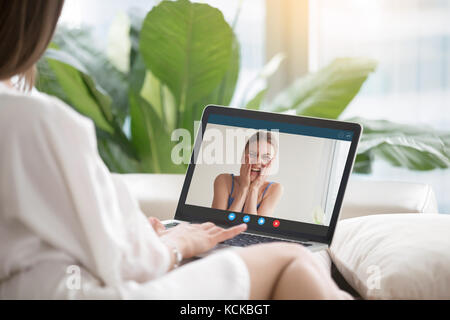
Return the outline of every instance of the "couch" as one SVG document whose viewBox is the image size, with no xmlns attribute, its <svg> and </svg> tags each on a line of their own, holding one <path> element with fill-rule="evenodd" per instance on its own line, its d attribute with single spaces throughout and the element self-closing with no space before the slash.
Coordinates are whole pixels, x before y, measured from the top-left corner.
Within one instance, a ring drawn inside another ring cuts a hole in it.
<svg viewBox="0 0 450 320">
<path fill-rule="evenodd" d="M 349 182 L 343 204 L 340 219 L 345 219 L 368 215 L 390 213 L 435 213 L 439 212 L 436 198 L 431 186 L 426 184 L 382 181 L 369 181 L 352 177 Z M 184 180 L 184 175 L 147 174 L 147 175 L 135 174 L 120 176 L 139 203 L 141 209 L 146 215 L 155 217 L 161 220 L 173 219 Z"/>
</svg>

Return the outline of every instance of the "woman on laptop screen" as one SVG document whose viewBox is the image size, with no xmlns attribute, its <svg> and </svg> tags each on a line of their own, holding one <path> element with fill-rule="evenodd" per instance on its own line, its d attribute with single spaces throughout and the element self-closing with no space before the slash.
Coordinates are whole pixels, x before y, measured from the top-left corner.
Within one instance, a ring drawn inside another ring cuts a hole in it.
<svg viewBox="0 0 450 320">
<path fill-rule="evenodd" d="M 227 173 L 217 176 L 214 183 L 214 195 L 212 207 L 214 209 L 233 211 L 262 216 L 272 216 L 277 205 L 280 200 L 283 193 L 283 188 L 281 184 L 273 182 L 267 181 L 267 176 L 275 159 L 278 155 L 278 144 L 274 135 L 270 132 L 263 131 L 259 131 L 249 138 L 245 146 L 243 154 L 243 159 L 239 176 Z"/>
</svg>

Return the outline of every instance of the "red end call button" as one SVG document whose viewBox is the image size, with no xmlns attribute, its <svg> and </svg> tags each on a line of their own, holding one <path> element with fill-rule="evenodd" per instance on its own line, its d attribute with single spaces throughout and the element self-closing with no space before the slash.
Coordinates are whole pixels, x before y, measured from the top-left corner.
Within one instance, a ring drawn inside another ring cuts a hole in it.
<svg viewBox="0 0 450 320">
<path fill-rule="evenodd" d="M 278 228 L 280 225 L 280 221 L 278 220 L 276 220 L 273 222 L 273 226 L 276 228 Z"/>
</svg>

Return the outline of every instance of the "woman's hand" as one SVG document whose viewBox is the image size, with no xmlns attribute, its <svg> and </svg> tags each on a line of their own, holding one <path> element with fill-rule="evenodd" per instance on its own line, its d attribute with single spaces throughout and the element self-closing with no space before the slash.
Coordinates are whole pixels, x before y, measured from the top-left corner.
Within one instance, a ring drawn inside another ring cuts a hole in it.
<svg viewBox="0 0 450 320">
<path fill-rule="evenodd" d="M 207 252 L 212 249 L 218 244 L 229 239 L 233 238 L 243 232 L 247 229 L 247 225 L 243 224 L 227 229 L 221 228 L 210 222 L 201 224 L 193 224 L 183 223 L 171 229 L 166 230 L 159 220 L 151 217 L 150 222 L 157 233 L 165 244 L 175 246 L 183 256 L 183 258 L 191 258 L 197 255 Z"/>
<path fill-rule="evenodd" d="M 249 162 L 249 158 L 247 154 L 245 158 L 245 163 L 242 164 L 240 170 L 240 181 L 239 179 L 240 187 L 243 189 L 250 187 L 251 181 L 251 165 Z"/>
<path fill-rule="evenodd" d="M 159 219 L 152 217 L 150 217 L 149 220 L 150 223 L 153 228 L 158 235 L 159 236 L 161 237 L 162 235 L 168 231 L 169 230 L 166 230 L 165 226 L 161 223 Z"/>
<path fill-rule="evenodd" d="M 262 168 L 258 177 L 251 183 L 250 188 L 251 191 L 259 191 L 262 186 L 263 186 L 265 182 L 267 177 L 267 173 L 269 169 L 269 166 L 265 166 L 267 167 Z"/>
<path fill-rule="evenodd" d="M 218 244 L 229 239 L 233 238 L 247 229 L 247 225 L 243 224 L 227 229 L 221 228 L 210 222 L 206 223 L 200 224 L 193 224 L 183 223 L 171 229 L 166 233 L 161 236 L 161 240 L 168 245 L 175 245 L 182 254 L 184 258 L 190 258 L 209 251 L 215 247 Z"/>
</svg>

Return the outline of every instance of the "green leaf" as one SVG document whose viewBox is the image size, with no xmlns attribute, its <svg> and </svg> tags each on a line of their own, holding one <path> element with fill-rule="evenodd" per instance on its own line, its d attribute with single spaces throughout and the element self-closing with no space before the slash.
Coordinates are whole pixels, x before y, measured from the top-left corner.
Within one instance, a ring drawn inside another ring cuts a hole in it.
<svg viewBox="0 0 450 320">
<path fill-rule="evenodd" d="M 97 128 L 104 132 L 97 132 L 105 138 L 117 144 L 129 157 L 136 159 L 137 155 L 134 149 L 118 124 L 112 110 L 112 100 L 94 81 L 88 74 L 84 66 L 76 59 L 67 53 L 60 50 L 50 49 L 45 53 L 45 57 L 39 66 L 46 68 L 42 70 L 46 74 L 40 74 L 38 89 L 50 94 L 55 94 L 79 112 L 93 120 Z"/>
<path fill-rule="evenodd" d="M 148 102 L 150 106 L 154 108 L 154 112 L 156 113 L 163 123 L 163 125 L 167 131 L 167 132 L 171 132 L 176 129 L 176 118 L 177 114 L 176 105 L 175 99 L 169 89 L 164 85 L 149 71 L 147 71 L 144 83 L 141 92 L 141 96 Z"/>
<path fill-rule="evenodd" d="M 140 94 L 141 91 L 147 76 L 148 71 L 146 66 L 140 53 L 139 43 L 140 41 L 140 34 L 144 19 L 145 19 L 145 13 L 135 8 L 133 8 L 128 11 L 130 22 L 130 30 L 129 35 L 131 44 L 129 62 L 130 60 L 130 71 L 128 75 L 129 88 L 129 92 L 132 92 L 134 94 Z"/>
<path fill-rule="evenodd" d="M 257 93 L 257 94 L 252 100 L 247 103 L 246 108 L 252 110 L 259 110 L 265 97 L 267 93 L 267 89 L 265 88 Z"/>
<path fill-rule="evenodd" d="M 192 121 L 200 121 L 203 111 L 207 105 L 214 105 L 229 106 L 234 96 L 235 91 L 237 84 L 239 76 L 240 68 L 240 46 L 237 38 L 233 33 L 233 40 L 232 55 L 231 55 L 228 69 L 220 84 L 206 97 L 201 100 L 201 102 L 197 102 L 193 107 Z M 192 135 L 195 132 L 191 131 Z"/>
<path fill-rule="evenodd" d="M 236 35 L 233 32 L 232 50 L 230 59 L 227 71 L 219 87 L 218 94 L 218 101 L 220 105 L 229 106 L 233 98 L 239 77 L 240 72 L 241 60 L 240 45 Z"/>
<path fill-rule="evenodd" d="M 66 98 L 76 110 L 93 120 L 97 127 L 111 134 L 115 131 L 112 124 L 111 99 L 98 90 L 91 78 L 71 65 L 76 65 L 79 69 L 83 70 L 84 68 L 76 63 L 76 60 L 69 55 L 61 51 L 50 49 L 46 53 L 47 63 L 54 73 L 58 82 L 62 89 Z"/>
<path fill-rule="evenodd" d="M 38 91 L 46 93 L 49 95 L 57 97 L 64 102 L 70 106 L 70 102 L 60 85 L 57 78 L 55 74 L 50 67 L 45 57 L 39 60 L 37 64 L 38 71 L 38 75 L 35 86 Z"/>
<path fill-rule="evenodd" d="M 147 66 L 157 78 L 167 85 L 173 94 L 179 106 L 179 112 L 182 116 L 192 105 L 212 92 L 221 82 L 228 68 L 232 51 L 232 44 L 233 36 L 231 28 L 225 21 L 222 12 L 206 4 L 192 3 L 186 0 L 173 1 L 163 1 L 157 6 L 152 9 L 145 19 L 141 33 L 140 51 Z"/>
<path fill-rule="evenodd" d="M 373 160 L 370 156 L 370 153 L 359 153 L 361 154 L 357 154 L 353 170 L 356 173 L 366 174 L 370 174 L 372 171 L 372 164 Z"/>
<path fill-rule="evenodd" d="M 245 91 L 245 93 L 251 91 L 254 85 L 263 81 L 265 82 L 263 89 L 259 90 L 255 96 L 246 103 L 246 95 L 244 95 L 242 104 L 245 104 L 246 108 L 249 109 L 257 110 L 261 109 L 263 102 L 268 91 L 268 81 L 278 70 L 285 58 L 285 55 L 281 53 L 278 53 L 270 59 L 270 61 L 265 65 L 261 71 L 254 80 L 251 81 L 249 85 Z"/>
<path fill-rule="evenodd" d="M 122 150 L 118 145 L 112 142 L 110 138 L 103 138 L 101 134 L 97 138 L 97 142 L 99 153 L 101 157 L 111 172 L 123 174 L 140 172 L 140 168 L 139 163 L 135 159 L 131 158 L 125 153 Z"/>
<path fill-rule="evenodd" d="M 76 68 L 81 71 L 90 76 L 97 86 L 102 88 L 114 102 L 111 107 L 116 120 L 121 126 L 124 122 L 128 113 L 128 98 L 127 75 L 119 71 L 109 60 L 105 53 L 107 51 L 97 46 L 98 41 L 95 40 L 90 29 L 84 27 L 80 29 L 69 29 L 59 26 L 53 40 L 60 50 L 72 56 L 78 63 L 77 65 L 71 64 Z"/>
<path fill-rule="evenodd" d="M 259 74 L 257 78 L 266 80 L 273 76 L 279 69 L 279 68 L 285 59 L 286 58 L 285 54 L 281 53 L 279 53 L 275 55 L 268 61 Z"/>
<path fill-rule="evenodd" d="M 129 92 L 135 93 L 140 93 L 144 84 L 146 78 L 147 72 L 147 70 L 140 54 L 138 54 L 135 58 L 135 59 L 132 66 L 131 67 L 131 71 L 128 78 L 128 88 Z"/>
<path fill-rule="evenodd" d="M 139 95 L 134 94 L 130 94 L 130 104 L 131 120 L 132 140 L 139 154 L 141 161 L 141 168 L 142 172 L 153 173 L 185 173 L 186 165 L 175 165 L 171 159 L 171 152 L 174 144 L 171 140 L 171 135 L 167 132 L 162 123 L 161 119 L 154 110 L 156 109 L 149 105 L 147 101 Z"/>
<path fill-rule="evenodd" d="M 197 117 L 200 117 L 201 113 L 206 105 L 214 104 L 215 105 L 229 106 L 233 98 L 238 80 L 239 76 L 240 66 L 240 46 L 237 38 L 233 33 L 233 38 L 232 53 L 228 64 L 228 68 L 226 73 L 221 82 L 214 90 L 204 101 L 201 105 L 201 110 Z M 200 120 L 199 118 L 196 120 Z"/>
<path fill-rule="evenodd" d="M 450 133 L 446 132 L 440 132 L 427 127 L 398 124 L 383 120 L 368 120 L 356 118 L 349 121 L 361 123 L 364 127 L 364 132 L 358 150 L 357 166 L 355 166 L 355 172 L 370 172 L 370 167 L 366 164 L 376 159 L 381 159 L 388 162 L 394 166 L 407 168 L 412 170 L 425 171 L 440 168 L 450 168 Z"/>
<path fill-rule="evenodd" d="M 128 12 L 130 23 L 130 38 L 131 42 L 130 55 L 130 71 L 140 53 L 139 51 L 140 41 L 140 34 L 145 17 L 145 13 L 140 10 L 136 8 L 131 8 Z"/>
<path fill-rule="evenodd" d="M 297 80 L 288 88 L 275 97 L 268 110 L 278 112 L 282 112 L 290 110 L 295 110 L 297 115 L 337 119 L 360 90 L 363 84 L 371 73 L 375 71 L 376 67 L 376 63 L 374 60 L 361 58 L 340 58 L 335 60 L 328 66 L 314 74 L 310 74 Z"/>
</svg>

